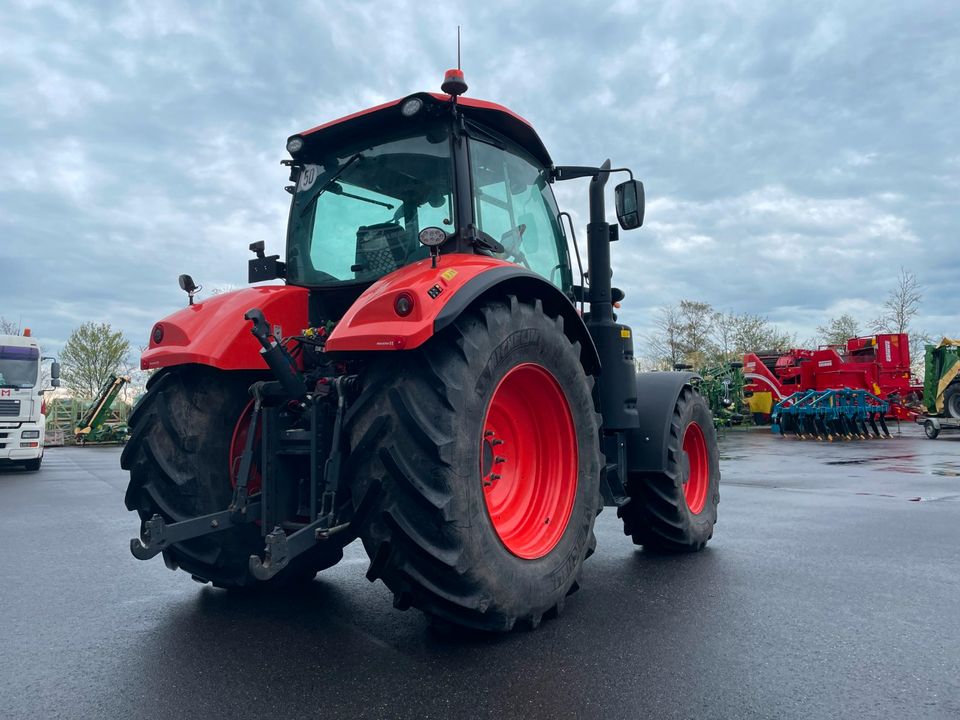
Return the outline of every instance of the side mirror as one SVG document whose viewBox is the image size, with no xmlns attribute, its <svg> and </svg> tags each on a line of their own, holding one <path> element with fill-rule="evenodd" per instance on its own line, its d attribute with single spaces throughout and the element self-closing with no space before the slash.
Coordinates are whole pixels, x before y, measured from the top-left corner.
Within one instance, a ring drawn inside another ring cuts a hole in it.
<svg viewBox="0 0 960 720">
<path fill-rule="evenodd" d="M 59 362 L 55 361 L 51 363 L 50 374 L 51 382 L 50 380 L 51 387 L 60 387 L 60 366 Z"/>
<path fill-rule="evenodd" d="M 619 224 L 625 230 L 630 230 L 642 226 L 644 217 L 645 205 L 645 197 L 643 183 L 637 180 L 631 179 L 619 184 L 615 188 L 615 206 Z"/>
</svg>

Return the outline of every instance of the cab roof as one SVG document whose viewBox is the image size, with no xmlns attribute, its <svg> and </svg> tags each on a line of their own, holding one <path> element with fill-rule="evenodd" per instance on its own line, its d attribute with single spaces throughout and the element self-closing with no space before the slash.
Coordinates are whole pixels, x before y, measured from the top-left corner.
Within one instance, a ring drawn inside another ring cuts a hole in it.
<svg viewBox="0 0 960 720">
<path fill-rule="evenodd" d="M 353 138 L 394 127 L 405 119 L 400 114 L 400 105 L 411 98 L 419 98 L 432 110 L 451 103 L 451 95 L 436 93 L 417 93 L 348 115 L 320 125 L 292 136 L 303 138 L 306 148 L 314 149 L 324 146 L 337 146 L 348 142 Z M 456 103 L 466 118 L 496 132 L 520 146 L 546 167 L 552 167 L 553 162 L 545 146 L 530 123 L 522 117 L 502 105 L 488 101 L 459 96 Z"/>
</svg>

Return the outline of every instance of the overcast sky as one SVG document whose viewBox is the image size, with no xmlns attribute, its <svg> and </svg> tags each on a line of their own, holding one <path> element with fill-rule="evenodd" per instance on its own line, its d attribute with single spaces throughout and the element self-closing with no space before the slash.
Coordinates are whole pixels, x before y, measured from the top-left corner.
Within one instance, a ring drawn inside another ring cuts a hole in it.
<svg viewBox="0 0 960 720">
<path fill-rule="evenodd" d="M 623 235 L 614 251 L 615 283 L 628 292 L 621 317 L 643 335 L 657 307 L 684 298 L 707 301 L 719 309 L 760 313 L 805 339 L 830 317 L 848 311 L 865 321 L 873 317 L 902 265 L 916 273 L 924 287 L 924 307 L 917 324 L 933 335 L 960 334 L 956 308 L 960 275 L 960 3 L 870 2 L 571 3 L 545 2 L 342 3 L 6 2 L 0 3 L 0 315 L 30 326 L 53 352 L 83 320 L 107 321 L 142 346 L 154 321 L 185 304 L 176 276 L 187 271 L 207 288 L 245 285 L 249 243 L 259 239 L 281 252 L 289 197 L 280 163 L 288 135 L 359 109 L 420 90 L 438 91 L 444 70 L 456 63 L 456 24 L 463 26 L 463 66 L 472 96 L 501 102 L 533 122 L 557 163 L 630 165 L 646 184 L 648 203 L 646 227 Z M 586 218 L 586 181 L 558 187 L 559 202 L 580 219 Z"/>
</svg>

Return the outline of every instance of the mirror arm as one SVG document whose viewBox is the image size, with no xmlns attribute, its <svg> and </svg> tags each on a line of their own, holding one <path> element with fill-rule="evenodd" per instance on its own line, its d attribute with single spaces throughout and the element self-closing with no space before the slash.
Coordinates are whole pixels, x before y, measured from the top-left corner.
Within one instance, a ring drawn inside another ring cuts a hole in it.
<svg viewBox="0 0 960 720">
<path fill-rule="evenodd" d="M 633 181 L 634 177 L 631 169 L 626 167 L 620 168 L 607 168 L 584 166 L 553 166 L 550 171 L 550 177 L 551 181 L 562 181 L 586 177 L 597 177 L 601 172 L 611 173 L 624 172 L 628 173 L 629 179 Z"/>
</svg>

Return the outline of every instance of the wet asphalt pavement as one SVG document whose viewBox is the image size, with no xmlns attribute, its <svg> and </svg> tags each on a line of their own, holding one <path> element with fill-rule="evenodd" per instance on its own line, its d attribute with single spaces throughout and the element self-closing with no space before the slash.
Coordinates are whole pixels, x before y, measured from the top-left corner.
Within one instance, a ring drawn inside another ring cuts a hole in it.
<svg viewBox="0 0 960 720">
<path fill-rule="evenodd" d="M 385 587 L 364 579 L 367 560 L 359 543 L 348 548 L 344 561 L 298 594 L 241 600 L 166 569 L 160 559 L 136 562 L 127 549 L 138 523 L 121 503 L 126 483 L 117 448 L 50 448 L 39 474 L 0 468 L 0 718 L 352 717 L 805 718 L 960 718 L 960 434 L 927 441 L 916 428 L 904 426 L 904 436 L 894 440 L 833 444 L 784 440 L 763 432 L 732 432 L 722 438 L 722 493 L 717 534 L 705 553 L 683 557 L 655 556 L 632 547 L 610 509 L 597 518 L 598 551 L 586 564 L 583 589 L 569 600 L 564 614 L 535 631 L 490 638 L 438 636 L 417 611 L 397 612 Z"/>
</svg>

